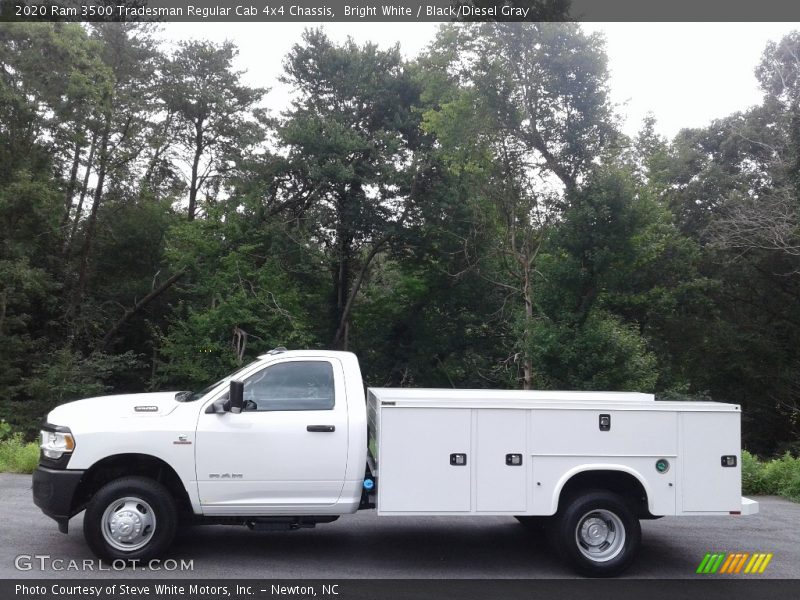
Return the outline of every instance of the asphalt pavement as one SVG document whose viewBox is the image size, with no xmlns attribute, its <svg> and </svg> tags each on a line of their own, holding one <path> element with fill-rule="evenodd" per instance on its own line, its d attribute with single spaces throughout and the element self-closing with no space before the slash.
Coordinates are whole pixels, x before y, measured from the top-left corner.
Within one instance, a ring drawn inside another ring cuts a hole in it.
<svg viewBox="0 0 800 600">
<path fill-rule="evenodd" d="M 81 514 L 71 520 L 69 535 L 59 533 L 55 522 L 44 516 L 31 500 L 31 476 L 0 473 L 0 579 L 23 578 L 268 578 L 272 579 L 387 578 L 457 579 L 462 578 L 571 578 L 575 575 L 556 559 L 542 535 L 535 534 L 510 517 L 378 517 L 375 511 L 363 511 L 314 528 L 296 531 L 252 531 L 240 526 L 200 526 L 181 531 L 170 552 L 159 565 L 120 568 L 97 562 L 83 541 Z M 800 505 L 777 497 L 758 497 L 760 514 L 746 517 L 668 517 L 642 523 L 643 539 L 639 557 L 623 577 L 634 578 L 703 578 L 694 572 L 707 552 L 762 552 L 774 555 L 765 572 L 752 578 L 800 578 Z M 181 561 L 192 568 L 181 569 Z"/>
</svg>

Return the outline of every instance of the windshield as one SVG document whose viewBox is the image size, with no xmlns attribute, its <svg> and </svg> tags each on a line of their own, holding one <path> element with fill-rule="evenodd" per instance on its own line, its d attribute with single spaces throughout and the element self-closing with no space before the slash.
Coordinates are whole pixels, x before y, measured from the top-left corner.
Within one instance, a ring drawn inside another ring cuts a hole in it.
<svg viewBox="0 0 800 600">
<path fill-rule="evenodd" d="M 258 360 L 254 360 L 233 373 L 213 383 L 198 391 L 193 392 L 187 391 L 179 392 L 174 399 L 181 402 L 190 402 L 198 400 L 206 395 L 218 386 L 224 383 L 236 378 L 236 376 L 243 372 L 258 362 Z"/>
</svg>

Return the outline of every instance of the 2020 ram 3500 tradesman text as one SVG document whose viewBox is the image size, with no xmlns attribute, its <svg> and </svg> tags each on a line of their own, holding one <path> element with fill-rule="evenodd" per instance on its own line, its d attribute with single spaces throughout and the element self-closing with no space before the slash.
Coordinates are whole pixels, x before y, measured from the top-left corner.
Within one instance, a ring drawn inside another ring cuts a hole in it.
<svg viewBox="0 0 800 600">
<path fill-rule="evenodd" d="M 759 505 L 740 496 L 740 408 L 733 404 L 656 401 L 648 394 L 603 392 L 544 392 L 370 388 L 365 393 L 356 356 L 345 352 L 274 350 L 200 392 L 165 392 L 92 398 L 61 405 L 50 413 L 43 427 L 40 464 L 33 476 L 33 501 L 67 533 L 69 519 L 84 509 L 84 536 L 95 555 L 109 559 L 146 559 L 163 554 L 183 521 L 297 528 L 328 522 L 363 508 L 377 508 L 378 515 L 505 515 L 546 527 L 559 555 L 584 575 L 603 576 L 617 575 L 632 562 L 641 538 L 639 520 L 668 515 L 722 515 L 755 513 Z"/>
</svg>

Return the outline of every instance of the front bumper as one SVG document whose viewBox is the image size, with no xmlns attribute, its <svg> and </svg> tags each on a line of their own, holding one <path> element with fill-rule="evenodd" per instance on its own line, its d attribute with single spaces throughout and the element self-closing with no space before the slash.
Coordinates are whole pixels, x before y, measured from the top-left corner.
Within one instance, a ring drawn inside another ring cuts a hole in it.
<svg viewBox="0 0 800 600">
<path fill-rule="evenodd" d="M 52 518 L 58 523 L 59 529 L 62 533 L 68 533 L 68 521 L 78 511 L 74 511 L 74 495 L 85 472 L 81 470 L 69 470 L 53 469 L 40 466 L 33 472 L 32 485 L 34 503 L 48 516 Z"/>
</svg>

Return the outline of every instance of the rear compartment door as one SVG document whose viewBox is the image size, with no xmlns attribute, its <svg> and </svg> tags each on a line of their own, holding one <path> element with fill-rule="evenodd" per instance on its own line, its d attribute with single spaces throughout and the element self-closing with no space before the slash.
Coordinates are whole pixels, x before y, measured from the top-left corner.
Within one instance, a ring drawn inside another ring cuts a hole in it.
<svg viewBox="0 0 800 600">
<path fill-rule="evenodd" d="M 682 454 L 680 459 L 682 472 L 682 511 L 687 512 L 718 512 L 737 511 L 741 509 L 741 471 L 740 412 L 687 412 L 681 413 L 682 435 Z M 736 466 L 722 466 L 723 456 L 736 456 Z"/>
</svg>

